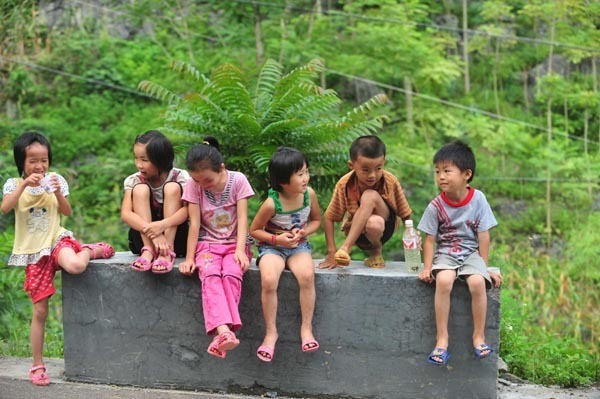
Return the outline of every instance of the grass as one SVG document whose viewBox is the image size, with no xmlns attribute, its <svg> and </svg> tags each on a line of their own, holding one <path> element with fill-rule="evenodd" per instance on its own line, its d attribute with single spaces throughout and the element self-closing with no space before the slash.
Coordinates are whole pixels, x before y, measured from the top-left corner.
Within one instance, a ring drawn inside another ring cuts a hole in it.
<svg viewBox="0 0 600 399">
<path fill-rule="evenodd" d="M 28 296 L 22 289 L 24 277 L 24 267 L 9 267 L 1 266 L 0 272 L 0 356 L 31 357 L 29 334 L 32 310 L 32 304 Z M 46 324 L 46 330 L 44 356 L 60 358 L 63 356 L 63 336 L 61 296 L 60 285 L 61 281 L 59 277 L 55 281 L 57 292 L 49 301 L 49 314 Z"/>
</svg>

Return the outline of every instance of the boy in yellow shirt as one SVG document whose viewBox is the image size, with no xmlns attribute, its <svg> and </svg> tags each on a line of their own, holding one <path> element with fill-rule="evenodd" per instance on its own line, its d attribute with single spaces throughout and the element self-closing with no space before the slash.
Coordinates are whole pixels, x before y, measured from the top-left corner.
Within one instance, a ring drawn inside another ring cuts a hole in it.
<svg viewBox="0 0 600 399">
<path fill-rule="evenodd" d="M 329 205 L 325 213 L 324 228 L 328 252 L 325 260 L 319 264 L 319 268 L 332 269 L 336 267 L 349 265 L 351 248 L 355 245 L 371 254 L 364 261 L 365 265 L 375 268 L 382 268 L 386 265 L 382 255 L 382 245 L 392 237 L 398 226 L 399 219 L 405 220 L 410 218 L 412 212 L 398 179 L 392 174 L 384 169 L 386 150 L 385 145 L 378 136 L 360 136 L 351 143 L 348 165 L 351 171 L 338 180 Z M 347 236 L 338 250 L 334 236 L 334 223 L 343 221 L 342 229 Z"/>
</svg>

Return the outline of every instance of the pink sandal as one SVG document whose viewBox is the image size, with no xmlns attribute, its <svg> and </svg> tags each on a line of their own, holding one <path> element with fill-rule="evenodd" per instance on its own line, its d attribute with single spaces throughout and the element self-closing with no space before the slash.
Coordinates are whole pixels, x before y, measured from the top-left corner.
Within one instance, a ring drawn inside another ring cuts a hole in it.
<svg viewBox="0 0 600 399">
<path fill-rule="evenodd" d="M 113 247 L 109 244 L 105 242 L 98 242 L 96 243 L 86 244 L 82 244 L 81 249 L 85 248 L 90 249 L 91 253 L 90 260 L 99 259 L 106 259 L 110 258 L 115 255 L 115 251 Z M 99 256 L 95 256 L 98 249 L 101 249 L 101 252 Z"/>
<path fill-rule="evenodd" d="M 210 345 L 208 346 L 207 351 L 210 355 L 223 359 L 225 359 L 226 355 L 226 351 L 221 351 L 218 346 L 219 346 L 220 337 L 219 335 L 214 337 Z"/>
<path fill-rule="evenodd" d="M 151 254 L 152 258 L 150 261 L 145 258 L 140 256 L 131 264 L 131 266 L 134 270 L 142 272 L 148 271 L 152 267 L 152 263 L 154 259 L 155 255 L 153 248 L 147 246 L 143 246 L 141 250 L 140 255 L 144 252 L 145 250 Z"/>
<path fill-rule="evenodd" d="M 50 384 L 50 380 L 48 374 L 46 373 L 46 369 L 45 365 L 39 365 L 37 366 L 32 366 L 29 371 L 29 377 L 32 384 L 39 386 L 47 386 Z M 38 370 L 43 370 L 42 372 L 37 374 L 35 372 Z"/>
<path fill-rule="evenodd" d="M 152 272 L 155 274 L 165 274 L 170 272 L 173 268 L 176 256 L 176 254 L 171 250 L 169 250 L 168 254 L 170 258 L 170 261 L 165 260 L 160 258 L 155 260 L 154 261 L 151 266 Z"/>
<path fill-rule="evenodd" d="M 218 335 L 219 339 L 217 343 L 217 347 L 219 351 L 224 352 L 228 350 L 231 350 L 238 346 L 240 342 L 232 331 L 227 331 Z"/>
</svg>

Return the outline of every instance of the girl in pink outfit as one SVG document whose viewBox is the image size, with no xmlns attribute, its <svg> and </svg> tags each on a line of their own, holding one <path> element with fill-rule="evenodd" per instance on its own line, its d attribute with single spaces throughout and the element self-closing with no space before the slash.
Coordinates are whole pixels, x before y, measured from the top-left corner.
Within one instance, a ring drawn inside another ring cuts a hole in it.
<svg viewBox="0 0 600 399">
<path fill-rule="evenodd" d="M 248 231 L 248 200 L 254 193 L 244 173 L 226 170 L 216 138 L 205 137 L 203 144 L 193 146 L 187 153 L 186 162 L 191 179 L 186 183 L 182 200 L 187 201 L 190 221 L 185 261 L 179 265 L 180 273 L 191 275 L 197 268 L 201 282 L 203 311 L 207 335 L 215 335 L 207 350 L 210 355 L 225 359 L 226 351 L 234 348 L 240 343 L 233 332 L 240 329 L 242 325 L 238 309 L 241 293 L 243 275 L 248 269 L 252 255 L 247 241 Z"/>
</svg>

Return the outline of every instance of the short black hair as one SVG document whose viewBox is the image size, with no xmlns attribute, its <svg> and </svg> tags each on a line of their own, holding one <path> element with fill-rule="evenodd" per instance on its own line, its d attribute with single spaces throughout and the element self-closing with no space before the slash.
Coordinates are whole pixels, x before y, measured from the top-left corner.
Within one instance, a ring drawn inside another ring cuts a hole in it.
<svg viewBox="0 0 600 399">
<path fill-rule="evenodd" d="M 301 170 L 304 166 L 309 167 L 309 162 L 305 154 L 298 150 L 293 148 L 281 146 L 276 151 L 271 157 L 268 168 L 269 172 L 270 185 L 275 190 L 279 192 L 283 192 L 282 184 L 288 184 L 293 173 Z"/>
<path fill-rule="evenodd" d="M 471 148 L 465 143 L 459 140 L 455 140 L 441 147 L 434 156 L 433 161 L 434 165 L 440 162 L 449 161 L 453 162 L 461 171 L 471 170 L 471 176 L 468 181 L 470 183 L 475 175 L 476 166 L 476 162 L 474 154 Z"/>
<path fill-rule="evenodd" d="M 25 164 L 26 154 L 27 147 L 36 142 L 47 148 L 48 153 L 48 157 L 49 167 L 52 163 L 52 154 L 50 142 L 42 135 L 38 133 L 34 132 L 25 132 L 16 139 L 13 149 L 14 159 L 18 170 L 19 176 L 23 176 Z"/>
<path fill-rule="evenodd" d="M 186 157 L 186 166 L 189 171 L 197 171 L 207 169 L 209 169 L 215 172 L 219 172 L 224 161 L 220 151 L 220 147 L 217 139 L 211 136 L 206 136 L 203 140 L 202 144 L 198 144 L 191 147 L 188 151 Z"/>
<path fill-rule="evenodd" d="M 161 172 L 168 172 L 173 168 L 174 154 L 173 146 L 170 140 L 158 130 L 150 130 L 136 137 L 134 145 L 138 143 L 146 145 L 146 153 L 151 163 Z"/>
<path fill-rule="evenodd" d="M 351 161 L 356 161 L 360 155 L 367 158 L 373 159 L 386 156 L 386 147 L 382 140 L 378 137 L 373 135 L 368 135 L 364 136 L 361 136 L 355 139 L 352 143 L 350 147 L 350 157 Z"/>
</svg>

